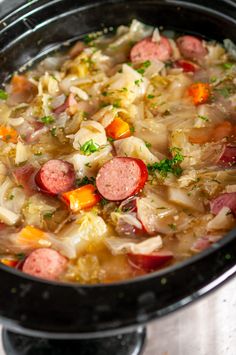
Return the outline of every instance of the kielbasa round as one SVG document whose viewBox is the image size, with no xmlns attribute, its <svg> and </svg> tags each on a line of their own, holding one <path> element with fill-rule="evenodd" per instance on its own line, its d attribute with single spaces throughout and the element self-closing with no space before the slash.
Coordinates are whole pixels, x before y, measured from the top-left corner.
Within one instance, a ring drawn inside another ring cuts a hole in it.
<svg viewBox="0 0 236 355">
<path fill-rule="evenodd" d="M 169 40 L 165 37 L 162 36 L 159 42 L 152 41 L 152 37 L 150 37 L 146 38 L 134 45 L 132 49 L 131 50 L 130 56 L 131 60 L 133 63 L 138 62 L 143 62 L 149 60 L 155 60 L 165 61 L 169 60 L 172 54 L 172 49 Z"/>
<path fill-rule="evenodd" d="M 73 165 L 66 161 L 60 160 L 54 159 L 56 160 L 50 160 L 43 165 L 36 175 L 35 179 L 36 183 L 42 192 L 47 193 L 51 195 L 56 195 L 68 191 L 73 188 L 75 181 L 76 176 L 75 171 Z"/>
<path fill-rule="evenodd" d="M 22 267 L 22 271 L 33 276 L 49 280 L 55 280 L 62 274 L 66 267 L 67 263 L 67 259 L 55 250 L 47 248 L 40 248 L 33 251 L 26 259 Z"/>
<path fill-rule="evenodd" d="M 147 167 L 142 160 L 128 157 L 115 157 L 106 163 L 99 171 L 96 180 L 96 185 L 99 192 L 102 196 L 108 200 L 113 201 L 119 201 L 124 200 L 132 196 L 141 191 L 147 181 L 148 175 Z"/>
<path fill-rule="evenodd" d="M 195 59 L 200 59 L 204 57 L 207 53 L 207 49 L 203 46 L 203 41 L 196 37 L 188 35 L 184 35 L 186 36 L 179 37 L 176 42 L 181 54 L 185 57 L 185 58 L 194 60 Z"/>
</svg>

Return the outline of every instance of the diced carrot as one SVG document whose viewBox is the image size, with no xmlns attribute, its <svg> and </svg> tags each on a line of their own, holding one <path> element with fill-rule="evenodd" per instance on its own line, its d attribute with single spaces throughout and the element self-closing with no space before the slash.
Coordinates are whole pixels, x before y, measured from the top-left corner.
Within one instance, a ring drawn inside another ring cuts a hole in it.
<svg viewBox="0 0 236 355">
<path fill-rule="evenodd" d="M 34 97 L 37 93 L 37 89 L 35 85 L 30 82 L 24 75 L 14 75 L 12 78 L 11 82 L 12 92 L 13 96 L 15 93 L 15 100 L 17 95 L 17 101 L 20 102 L 30 102 Z"/>
<path fill-rule="evenodd" d="M 116 117 L 106 128 L 106 130 L 107 136 L 115 140 L 129 137 L 131 134 L 129 124 L 119 117 Z"/>
<path fill-rule="evenodd" d="M 16 266 L 19 262 L 19 260 L 15 259 L 1 258 L 0 261 L 1 263 L 10 267 L 16 267 Z"/>
<path fill-rule="evenodd" d="M 100 196 L 96 193 L 96 189 L 92 184 L 88 184 L 77 189 L 64 193 L 61 195 L 63 200 L 69 205 L 70 209 L 74 212 L 76 212 L 82 209 L 87 209 L 92 207 L 96 205 L 100 200 Z"/>
<path fill-rule="evenodd" d="M 192 84 L 188 89 L 188 93 L 192 98 L 195 105 L 203 104 L 204 103 L 208 101 L 210 96 L 210 85 L 207 83 L 194 83 L 196 84 Z"/>
<path fill-rule="evenodd" d="M 16 130 L 10 127 L 0 126 L 0 139 L 1 139 L 5 142 L 17 143 L 18 134 Z"/>
<path fill-rule="evenodd" d="M 214 127 L 212 138 L 212 141 L 216 142 L 222 140 L 222 139 L 227 137 L 230 138 L 234 133 L 234 128 L 232 124 L 228 121 L 223 121 L 225 122 L 220 123 Z"/>
<path fill-rule="evenodd" d="M 28 225 L 21 230 L 18 235 L 17 242 L 21 244 L 25 244 L 30 246 L 31 247 L 40 247 L 44 246 L 47 247 L 51 245 L 51 243 L 47 240 L 47 236 L 46 233 L 39 229 L 32 226 Z"/>
</svg>

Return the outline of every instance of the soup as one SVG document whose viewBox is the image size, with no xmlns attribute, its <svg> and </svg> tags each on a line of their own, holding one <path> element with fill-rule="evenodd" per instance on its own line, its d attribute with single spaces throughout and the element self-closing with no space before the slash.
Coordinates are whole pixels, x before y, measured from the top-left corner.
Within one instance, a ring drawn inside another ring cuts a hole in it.
<svg viewBox="0 0 236 355">
<path fill-rule="evenodd" d="M 91 33 L 68 50 L 45 59 L 34 68 L 21 73 L 14 73 L 10 82 L 0 92 L 0 259 L 3 264 L 20 269 L 26 273 L 43 279 L 74 282 L 85 284 L 115 282 L 143 275 L 184 260 L 216 243 L 236 225 L 236 100 L 236 47 L 228 38 L 222 44 L 192 36 L 152 28 L 134 20 L 130 26 L 121 26 L 113 34 Z"/>
</svg>

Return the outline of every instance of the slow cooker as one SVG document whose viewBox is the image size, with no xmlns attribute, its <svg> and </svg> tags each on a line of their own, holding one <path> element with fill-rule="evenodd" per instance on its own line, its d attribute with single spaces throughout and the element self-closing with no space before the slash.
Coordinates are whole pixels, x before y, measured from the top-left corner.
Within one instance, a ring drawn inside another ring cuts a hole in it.
<svg viewBox="0 0 236 355">
<path fill-rule="evenodd" d="M 85 285 L 49 282 L 31 277 L 0 264 L 0 322 L 5 326 L 3 337 L 8 354 L 21 354 L 16 349 L 19 344 L 27 344 L 28 348 L 38 345 L 37 337 L 41 339 L 41 350 L 37 348 L 26 354 L 112 354 L 139 354 L 145 341 L 145 325 L 152 320 L 163 322 L 161 318 L 189 304 L 218 287 L 234 276 L 236 269 L 236 230 L 232 230 L 227 236 L 207 250 L 182 263 L 154 273 L 128 281 L 106 285 Z M 236 2 L 228 0 L 198 0 L 192 1 L 160 0 L 33 0 L 24 2 L 20 7 L 13 9 L 0 20 L 0 83 L 7 81 L 11 73 L 26 65 L 31 65 L 45 56 L 72 42 L 90 32 L 106 28 L 115 28 L 121 24 L 128 24 L 135 18 L 145 23 L 192 34 L 197 34 L 209 39 L 222 40 L 227 37 L 236 42 Z M 48 350 L 42 350 L 43 339 L 47 339 Z M 7 12 L 11 3 L 5 0 Z"/>
</svg>

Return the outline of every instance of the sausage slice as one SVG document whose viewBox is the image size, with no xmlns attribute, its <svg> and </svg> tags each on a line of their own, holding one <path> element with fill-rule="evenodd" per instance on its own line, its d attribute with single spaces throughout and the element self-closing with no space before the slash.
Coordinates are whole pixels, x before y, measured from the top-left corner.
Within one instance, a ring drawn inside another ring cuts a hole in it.
<svg viewBox="0 0 236 355">
<path fill-rule="evenodd" d="M 203 41 L 197 38 L 197 37 L 187 35 L 185 36 L 179 37 L 176 42 L 181 54 L 185 57 L 185 58 L 194 60 L 195 59 L 200 59 L 204 57 L 207 53 L 207 49 L 203 46 Z"/>
<path fill-rule="evenodd" d="M 231 167 L 236 164 L 236 146 L 234 145 L 225 145 L 222 152 L 220 157 L 217 162 L 218 165 L 226 167 Z"/>
<path fill-rule="evenodd" d="M 67 259 L 55 250 L 47 248 L 41 248 L 33 251 L 26 259 L 22 267 L 22 271 L 33 276 L 49 280 L 56 280 L 65 269 L 67 264 Z"/>
<path fill-rule="evenodd" d="M 133 63 L 138 62 L 143 62 L 149 60 L 155 60 L 166 61 L 170 59 L 172 53 L 172 49 L 169 40 L 165 37 L 162 36 L 159 42 L 152 41 L 152 37 L 148 37 L 134 45 L 132 49 L 130 54 L 131 60 Z"/>
<path fill-rule="evenodd" d="M 167 250 L 160 250 L 162 251 L 155 252 L 151 254 L 147 255 L 143 254 L 128 254 L 128 259 L 130 263 L 133 267 L 147 271 L 157 270 L 159 268 L 163 266 L 168 262 L 174 257 L 172 252 Z"/>
<path fill-rule="evenodd" d="M 68 162 L 62 160 L 58 160 L 50 160 L 43 165 L 37 174 L 35 179 L 36 183 L 40 189 L 44 192 L 49 194 L 54 195 L 68 191 L 73 188 L 75 181 L 75 171 L 73 165 Z"/>
<path fill-rule="evenodd" d="M 148 177 L 148 172 L 146 166 L 142 160 L 126 157 L 115 157 L 106 163 L 99 171 L 96 180 L 97 189 L 102 196 L 108 200 L 113 201 L 119 201 L 124 200 L 131 196 L 135 195 L 137 193 L 143 188 Z"/>
<path fill-rule="evenodd" d="M 223 207 L 227 207 L 231 210 L 234 215 L 236 215 L 236 192 L 231 192 L 233 193 L 225 193 L 220 195 L 211 201 L 210 205 L 211 211 L 214 215 L 217 215 Z"/>
</svg>

